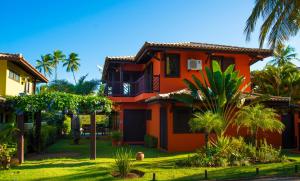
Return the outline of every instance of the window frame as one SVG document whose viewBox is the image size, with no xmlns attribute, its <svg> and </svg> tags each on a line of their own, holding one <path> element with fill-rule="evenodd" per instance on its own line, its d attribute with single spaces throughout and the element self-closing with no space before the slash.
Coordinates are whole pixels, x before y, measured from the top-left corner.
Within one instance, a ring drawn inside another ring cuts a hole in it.
<svg viewBox="0 0 300 181">
<path fill-rule="evenodd" d="M 224 67 L 224 63 L 223 63 L 225 59 L 232 59 L 234 63 L 233 62 L 234 68 L 235 71 L 236 69 L 236 61 L 235 57 L 229 56 L 220 56 L 216 55 L 218 56 L 211 56 L 210 58 L 211 62 L 211 66 L 210 66 L 212 69 L 212 61 L 214 60 L 218 62 L 220 66 L 222 71 L 224 72 L 228 67 L 228 65 L 225 69 Z M 230 65 L 232 65 L 231 63 Z"/>
<path fill-rule="evenodd" d="M 173 106 L 172 112 L 173 120 L 172 118 L 173 125 L 173 129 L 172 127 L 173 134 L 192 134 L 195 132 L 192 132 L 190 127 L 188 123 L 190 119 L 188 119 L 186 123 L 188 127 L 187 129 L 189 130 L 183 130 L 186 128 L 181 127 L 182 125 L 180 127 L 176 127 L 179 126 L 177 125 L 178 117 L 177 118 L 175 114 L 179 114 L 175 112 L 178 111 L 188 111 L 188 113 L 191 119 L 193 115 L 193 112 L 190 107 L 182 106 L 175 106 L 174 108 Z M 177 126 L 175 126 L 176 124 Z"/>
<path fill-rule="evenodd" d="M 165 77 L 170 78 L 179 78 L 180 76 L 180 54 L 176 53 L 168 53 L 165 55 L 164 70 L 165 72 L 164 73 Z M 178 57 L 177 61 L 178 71 L 176 74 L 167 74 L 167 60 L 168 56 L 176 56 Z"/>
<path fill-rule="evenodd" d="M 9 71 L 8 79 L 9 78 L 15 81 L 20 83 L 20 78 L 21 80 L 20 74 L 19 74 L 14 71 L 10 69 L 8 69 Z"/>
</svg>

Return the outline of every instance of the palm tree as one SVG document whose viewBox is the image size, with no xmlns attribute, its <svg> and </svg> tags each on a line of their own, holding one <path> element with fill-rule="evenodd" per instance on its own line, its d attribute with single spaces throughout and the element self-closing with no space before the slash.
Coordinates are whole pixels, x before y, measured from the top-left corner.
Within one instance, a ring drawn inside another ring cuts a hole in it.
<svg viewBox="0 0 300 181">
<path fill-rule="evenodd" d="M 45 54 L 47 55 L 42 55 L 41 58 L 41 60 L 37 60 L 36 62 L 37 62 L 36 68 L 41 72 L 43 72 L 46 77 L 47 75 L 50 76 L 52 75 L 52 55 L 50 54 Z"/>
<path fill-rule="evenodd" d="M 300 72 L 295 65 L 291 64 L 283 64 L 282 66 L 276 67 L 271 65 L 267 65 L 263 70 L 251 72 L 251 81 L 255 87 L 254 90 L 259 93 L 272 95 L 277 96 L 284 96 L 291 97 L 292 102 L 293 101 L 298 100 L 300 99 L 300 84 L 299 86 L 300 78 Z"/>
<path fill-rule="evenodd" d="M 75 84 L 76 84 L 76 80 L 74 72 L 78 71 L 79 69 L 80 64 L 79 61 L 80 60 L 78 56 L 79 55 L 75 53 L 71 53 L 68 58 L 68 60 L 67 58 L 63 64 L 64 68 L 66 65 L 67 69 L 66 68 L 67 72 L 71 72 L 70 71 L 72 72 Z"/>
<path fill-rule="evenodd" d="M 246 25 L 244 32 L 246 33 L 246 39 L 250 41 L 250 35 L 254 30 L 258 19 L 262 16 L 263 23 L 260 29 L 260 35 L 259 37 L 260 47 L 262 47 L 264 43 L 267 36 L 268 36 L 268 44 L 273 48 L 280 44 L 289 39 L 289 37 L 295 36 L 298 32 L 300 23 L 300 5 L 299 0 L 256 0 L 256 3 L 253 9 L 251 14 L 247 20 Z"/>
<path fill-rule="evenodd" d="M 214 132 L 219 136 L 221 136 L 223 134 L 224 128 L 224 121 L 220 115 L 211 111 L 208 111 L 204 113 L 198 112 L 194 114 L 194 118 L 193 118 L 189 121 L 189 125 L 191 129 L 193 132 L 198 131 L 204 131 L 205 137 L 205 143 L 206 147 L 208 147 L 209 137 L 208 139 L 210 133 Z"/>
<path fill-rule="evenodd" d="M 285 64 L 292 64 L 292 61 L 295 60 L 300 60 L 297 57 L 297 53 L 295 53 L 295 49 L 289 46 L 285 46 L 281 44 L 279 45 L 278 45 L 274 51 L 274 56 L 273 54 L 274 59 L 269 62 L 276 66 L 283 66 Z"/>
<path fill-rule="evenodd" d="M 79 78 L 78 82 L 74 85 L 74 92 L 75 94 L 86 95 L 94 93 L 97 89 L 100 83 L 100 81 L 95 79 L 94 79 L 87 81 L 85 80 L 88 75 L 88 74 L 85 75 Z"/>
<path fill-rule="evenodd" d="M 77 83 L 75 84 L 73 84 L 71 83 L 66 80 L 59 80 L 53 81 L 43 90 L 48 91 L 54 91 L 70 93 L 75 94 L 83 95 L 87 95 L 95 93 L 101 81 L 93 79 L 91 80 L 85 80 L 88 75 L 87 73 L 85 76 L 80 77 Z"/>
<path fill-rule="evenodd" d="M 55 70 L 55 82 L 57 79 L 57 67 L 59 63 L 64 61 L 66 57 L 63 53 L 63 52 L 59 50 L 55 50 L 53 53 L 53 58 L 52 63 Z"/>
<path fill-rule="evenodd" d="M 280 133 L 284 130 L 285 126 L 282 122 L 278 120 L 279 115 L 275 113 L 275 110 L 270 108 L 266 108 L 262 105 L 261 104 L 257 104 L 253 106 L 246 106 L 241 109 L 238 113 L 235 123 L 238 127 L 245 127 L 249 129 L 250 133 L 253 137 L 254 138 L 256 147 L 258 146 L 257 143 L 258 130 L 267 131 L 276 132 Z"/>
</svg>

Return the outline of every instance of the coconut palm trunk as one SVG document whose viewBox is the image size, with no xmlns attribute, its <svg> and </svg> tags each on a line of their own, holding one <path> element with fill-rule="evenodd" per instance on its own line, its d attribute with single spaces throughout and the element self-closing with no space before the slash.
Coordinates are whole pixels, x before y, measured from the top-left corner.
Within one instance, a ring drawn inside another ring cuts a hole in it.
<svg viewBox="0 0 300 181">
<path fill-rule="evenodd" d="M 75 84 L 77 84 L 77 81 L 76 80 L 74 71 L 72 71 L 73 76 Z"/>
</svg>

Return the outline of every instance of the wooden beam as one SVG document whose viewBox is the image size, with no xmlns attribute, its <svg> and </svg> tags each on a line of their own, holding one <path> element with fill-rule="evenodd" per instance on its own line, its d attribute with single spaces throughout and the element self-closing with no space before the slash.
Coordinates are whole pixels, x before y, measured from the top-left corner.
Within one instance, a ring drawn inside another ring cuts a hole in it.
<svg viewBox="0 0 300 181">
<path fill-rule="evenodd" d="M 35 141 L 36 151 L 39 152 L 41 151 L 41 144 L 40 146 L 41 140 L 40 142 L 41 138 L 41 122 L 42 120 L 41 111 L 36 112 L 34 113 L 35 129 L 35 139 L 34 137 Z"/>
<path fill-rule="evenodd" d="M 90 115 L 91 126 L 90 129 L 90 160 L 95 160 L 96 158 L 96 112 L 93 111 Z"/>
<path fill-rule="evenodd" d="M 17 151 L 17 154 L 19 162 L 21 165 L 24 161 L 24 114 L 23 112 L 19 114 L 17 114 L 17 126 L 19 130 L 18 133 Z"/>
</svg>

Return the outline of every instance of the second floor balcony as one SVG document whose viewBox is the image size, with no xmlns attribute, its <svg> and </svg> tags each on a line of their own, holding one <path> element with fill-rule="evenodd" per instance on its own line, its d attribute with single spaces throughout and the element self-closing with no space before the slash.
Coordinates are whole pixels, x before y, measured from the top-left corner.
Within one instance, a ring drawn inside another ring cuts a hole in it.
<svg viewBox="0 0 300 181">
<path fill-rule="evenodd" d="M 147 76 L 144 75 L 135 81 L 129 82 L 131 81 L 109 81 L 105 82 L 105 89 L 104 91 L 105 95 L 109 96 L 120 97 L 133 97 L 138 95 L 142 93 L 148 93 L 159 92 L 160 88 L 160 77 L 159 75 Z"/>
</svg>

